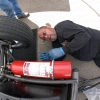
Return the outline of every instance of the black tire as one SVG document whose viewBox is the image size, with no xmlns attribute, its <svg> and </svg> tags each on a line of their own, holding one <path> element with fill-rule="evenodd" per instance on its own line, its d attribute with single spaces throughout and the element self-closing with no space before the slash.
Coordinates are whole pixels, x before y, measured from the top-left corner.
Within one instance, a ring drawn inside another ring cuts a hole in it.
<svg viewBox="0 0 100 100">
<path fill-rule="evenodd" d="M 23 22 L 19 20 L 5 16 L 1 16 L 0 14 L 0 40 L 6 41 L 6 42 L 10 43 L 12 48 L 22 48 L 29 47 L 32 43 L 33 39 L 33 35 L 32 31 L 28 25 L 27 25 Z M 16 41 L 18 42 L 15 42 Z"/>
</svg>

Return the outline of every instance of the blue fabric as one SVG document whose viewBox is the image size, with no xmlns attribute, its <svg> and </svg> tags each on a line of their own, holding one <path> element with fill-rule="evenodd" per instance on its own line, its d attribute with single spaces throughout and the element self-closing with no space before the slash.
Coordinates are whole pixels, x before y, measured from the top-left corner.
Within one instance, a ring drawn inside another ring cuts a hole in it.
<svg viewBox="0 0 100 100">
<path fill-rule="evenodd" d="M 65 55 L 65 54 L 62 48 L 60 47 L 61 48 L 56 48 L 51 50 L 48 52 L 44 52 L 40 54 L 40 59 L 43 60 L 54 60 L 59 58 Z"/>
<path fill-rule="evenodd" d="M 22 11 L 18 4 L 17 0 L 0 0 L 0 6 L 1 10 L 3 10 L 6 15 L 12 17 L 13 18 L 17 18 L 14 16 L 21 16 L 22 15 Z"/>
</svg>

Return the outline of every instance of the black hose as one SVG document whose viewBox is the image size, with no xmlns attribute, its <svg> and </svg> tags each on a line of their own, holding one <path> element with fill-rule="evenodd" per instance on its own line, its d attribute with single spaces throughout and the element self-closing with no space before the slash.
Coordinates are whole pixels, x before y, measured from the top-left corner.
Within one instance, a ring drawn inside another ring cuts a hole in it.
<svg viewBox="0 0 100 100">
<path fill-rule="evenodd" d="M 24 77 L 20 77 L 22 78 L 14 76 L 6 74 L 5 73 L 6 78 L 19 81 L 24 82 L 32 83 L 43 84 L 66 84 L 77 83 L 77 81 L 73 79 L 72 81 L 72 79 L 66 80 L 62 79 L 58 80 L 52 80 L 48 79 L 50 80 L 46 79 L 39 79 L 31 78 L 27 77 L 29 78 Z"/>
</svg>

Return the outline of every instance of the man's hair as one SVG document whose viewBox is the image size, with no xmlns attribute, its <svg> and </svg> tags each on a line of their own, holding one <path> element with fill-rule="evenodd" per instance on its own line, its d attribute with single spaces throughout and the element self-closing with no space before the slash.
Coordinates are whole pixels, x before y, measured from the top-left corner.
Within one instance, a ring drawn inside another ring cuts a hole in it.
<svg viewBox="0 0 100 100">
<path fill-rule="evenodd" d="M 47 26 L 43 26 L 39 27 L 39 29 L 47 28 L 45 27 Z"/>
<path fill-rule="evenodd" d="M 42 26 L 38 29 L 42 29 L 47 27 L 48 26 L 52 26 L 48 23 L 46 23 L 46 26 Z"/>
</svg>

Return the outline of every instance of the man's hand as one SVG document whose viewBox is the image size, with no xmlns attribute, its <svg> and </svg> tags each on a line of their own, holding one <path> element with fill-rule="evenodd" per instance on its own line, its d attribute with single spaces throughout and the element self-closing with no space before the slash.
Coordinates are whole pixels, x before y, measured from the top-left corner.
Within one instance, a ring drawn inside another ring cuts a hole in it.
<svg viewBox="0 0 100 100">
<path fill-rule="evenodd" d="M 50 60 L 49 53 L 48 52 L 44 52 L 40 54 L 40 59 L 43 60 Z"/>
<path fill-rule="evenodd" d="M 40 59 L 43 60 L 52 60 L 57 59 L 65 55 L 65 54 L 62 48 L 60 47 L 61 48 L 56 48 L 51 50 L 48 52 L 44 52 L 40 54 Z"/>
</svg>

